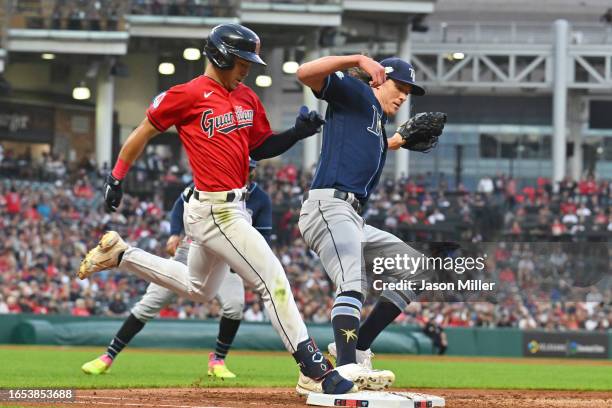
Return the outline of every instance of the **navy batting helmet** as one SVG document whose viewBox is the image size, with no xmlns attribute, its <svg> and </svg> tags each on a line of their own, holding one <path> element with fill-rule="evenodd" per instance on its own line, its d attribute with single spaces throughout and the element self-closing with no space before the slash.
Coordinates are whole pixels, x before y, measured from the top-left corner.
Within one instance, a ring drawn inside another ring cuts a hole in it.
<svg viewBox="0 0 612 408">
<path fill-rule="evenodd" d="M 251 30 L 239 24 L 224 24 L 214 27 L 206 41 L 204 49 L 204 53 L 211 62 L 219 69 L 229 69 L 233 68 L 236 56 L 250 62 L 262 65 L 267 65 L 259 56 L 260 40 L 258 36 Z"/>
</svg>

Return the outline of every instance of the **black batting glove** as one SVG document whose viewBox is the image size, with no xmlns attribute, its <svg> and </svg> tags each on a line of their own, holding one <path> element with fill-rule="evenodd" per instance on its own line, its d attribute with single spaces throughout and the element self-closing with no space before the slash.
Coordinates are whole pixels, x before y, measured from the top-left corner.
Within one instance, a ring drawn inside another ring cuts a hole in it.
<svg viewBox="0 0 612 408">
<path fill-rule="evenodd" d="M 297 116 L 294 128 L 296 133 L 300 139 L 308 137 L 320 132 L 322 124 L 325 124 L 325 121 L 318 112 L 314 110 L 310 111 L 307 106 L 302 106 L 300 109 L 299 115 Z"/>
<path fill-rule="evenodd" d="M 121 185 L 121 181 L 116 179 L 110 173 L 106 178 L 104 186 L 104 198 L 105 208 L 107 212 L 115 212 L 117 209 L 121 201 L 123 193 Z"/>
</svg>

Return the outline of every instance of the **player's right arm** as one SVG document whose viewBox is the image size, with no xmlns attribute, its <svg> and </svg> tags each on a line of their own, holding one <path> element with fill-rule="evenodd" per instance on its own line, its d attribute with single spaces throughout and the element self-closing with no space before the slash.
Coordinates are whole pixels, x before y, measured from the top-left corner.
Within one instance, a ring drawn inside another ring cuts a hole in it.
<svg viewBox="0 0 612 408">
<path fill-rule="evenodd" d="M 121 148 L 118 159 L 131 164 L 139 158 L 145 147 L 151 139 L 160 133 L 151 123 L 146 116 L 138 126 L 128 137 Z"/>
<path fill-rule="evenodd" d="M 337 71 L 342 71 L 354 67 L 359 67 L 368 73 L 372 79 L 371 86 L 376 87 L 382 85 L 386 78 L 385 70 L 383 66 L 374 60 L 364 55 L 351 55 L 347 56 L 327 56 L 302 64 L 297 71 L 297 77 L 300 82 L 309 87 L 318 93 L 322 91 L 326 83 L 326 78 L 331 74 Z"/>
<path fill-rule="evenodd" d="M 123 193 L 121 184 L 132 165 L 142 153 L 145 147 L 152 138 L 174 125 L 182 122 L 191 108 L 194 97 L 187 84 L 182 84 L 173 87 L 157 96 L 151 104 L 146 113 L 146 117 L 130 135 L 122 147 L 115 165 L 112 171 L 107 177 L 104 189 L 104 201 L 106 209 L 112 212 L 116 211 L 121 201 Z"/>
<path fill-rule="evenodd" d="M 128 137 L 121 149 L 113 171 L 107 176 L 104 188 L 104 198 L 105 206 L 108 211 L 115 212 L 120 203 L 123 195 L 121 184 L 130 167 L 138 158 L 142 153 L 145 147 L 152 138 L 160 133 L 151 123 L 146 116 L 139 125 Z"/>
</svg>

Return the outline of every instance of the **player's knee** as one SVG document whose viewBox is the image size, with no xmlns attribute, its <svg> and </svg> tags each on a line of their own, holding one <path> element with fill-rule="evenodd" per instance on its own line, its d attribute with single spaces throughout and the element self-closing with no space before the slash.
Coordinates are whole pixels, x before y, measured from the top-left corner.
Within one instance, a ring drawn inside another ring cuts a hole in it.
<svg viewBox="0 0 612 408">
<path fill-rule="evenodd" d="M 131 314 L 135 317 L 140 321 L 144 323 L 146 323 L 151 320 L 154 319 L 158 312 L 154 312 L 152 309 L 143 307 L 137 307 L 140 305 L 136 305 L 131 311 Z"/>
<path fill-rule="evenodd" d="M 348 279 L 337 283 L 337 287 L 339 288 L 338 296 L 342 293 L 351 292 L 349 293 L 354 293 L 363 300 L 365 297 L 365 293 L 368 293 L 363 288 L 368 286 L 363 282 L 361 278 L 356 278 L 352 279 Z"/>
<path fill-rule="evenodd" d="M 188 295 L 189 299 L 195 301 L 199 302 L 206 303 L 213 300 L 217 294 L 217 288 L 209 288 L 205 286 L 204 287 L 200 281 L 189 280 Z"/>
<path fill-rule="evenodd" d="M 223 305 L 223 317 L 234 320 L 242 320 L 244 307 L 244 302 L 233 302 Z"/>
</svg>

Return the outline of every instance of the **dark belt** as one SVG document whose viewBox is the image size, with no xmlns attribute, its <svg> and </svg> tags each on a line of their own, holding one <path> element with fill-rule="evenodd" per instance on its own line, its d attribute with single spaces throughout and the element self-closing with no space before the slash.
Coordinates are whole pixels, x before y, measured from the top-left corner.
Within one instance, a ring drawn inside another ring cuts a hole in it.
<svg viewBox="0 0 612 408">
<path fill-rule="evenodd" d="M 226 199 L 225 202 L 232 202 L 234 201 L 236 197 L 236 193 L 232 192 L 227 193 Z M 239 201 L 247 201 L 249 197 L 249 192 L 244 192 L 246 193 L 242 194 Z M 200 201 L 200 195 L 198 191 L 194 189 L 193 193 L 193 197 L 194 196 L 196 200 Z"/>
<path fill-rule="evenodd" d="M 354 196 L 354 200 L 351 202 L 349 202 L 350 197 L 350 193 L 338 190 L 334 190 L 334 192 L 333 197 L 347 202 L 353 207 L 358 214 L 362 214 L 361 213 L 363 206 L 357 197 Z M 306 192 L 303 197 L 303 201 L 307 200 L 309 196 L 309 192 Z"/>
</svg>

